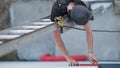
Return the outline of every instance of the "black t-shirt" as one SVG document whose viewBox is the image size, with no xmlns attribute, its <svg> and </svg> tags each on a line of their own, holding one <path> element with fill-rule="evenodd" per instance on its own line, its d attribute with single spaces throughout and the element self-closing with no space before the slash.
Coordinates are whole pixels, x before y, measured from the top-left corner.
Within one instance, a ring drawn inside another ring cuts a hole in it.
<svg viewBox="0 0 120 68">
<path fill-rule="evenodd" d="M 79 0 L 57 0 L 53 5 L 51 13 L 51 21 L 54 21 L 54 18 L 59 16 L 63 16 L 67 14 L 67 5 L 71 2 L 75 2 L 86 7 L 87 7 L 83 1 Z"/>
</svg>

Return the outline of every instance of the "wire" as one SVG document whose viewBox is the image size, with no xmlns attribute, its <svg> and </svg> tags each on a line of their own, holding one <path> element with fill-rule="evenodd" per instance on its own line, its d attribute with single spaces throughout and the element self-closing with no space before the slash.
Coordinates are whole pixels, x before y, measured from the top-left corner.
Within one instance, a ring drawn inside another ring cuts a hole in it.
<svg viewBox="0 0 120 68">
<path fill-rule="evenodd" d="M 85 29 L 75 27 L 71 26 L 64 25 L 63 22 L 64 18 L 62 17 L 56 17 L 56 21 L 58 26 L 63 27 L 71 28 L 83 31 L 85 31 Z M 91 30 L 94 32 L 120 32 L 120 31 L 107 30 Z M 62 30 L 63 30 L 63 29 L 62 28 Z"/>
<path fill-rule="evenodd" d="M 120 31 L 116 31 L 108 30 L 91 30 L 94 32 L 120 32 Z M 83 31 L 85 31 L 85 29 L 75 27 L 64 25 L 63 27 L 71 28 Z"/>
</svg>

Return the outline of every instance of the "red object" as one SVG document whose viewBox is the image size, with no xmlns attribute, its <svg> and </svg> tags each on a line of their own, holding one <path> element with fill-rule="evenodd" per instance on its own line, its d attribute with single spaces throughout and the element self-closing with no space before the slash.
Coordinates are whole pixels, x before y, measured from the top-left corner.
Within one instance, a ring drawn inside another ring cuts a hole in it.
<svg viewBox="0 0 120 68">
<path fill-rule="evenodd" d="M 79 66 L 98 66 L 98 64 L 79 64 Z"/>
<path fill-rule="evenodd" d="M 46 54 L 45 54 L 42 56 L 40 58 L 41 61 L 66 61 L 66 58 L 63 56 L 52 56 L 48 53 Z M 87 56 L 85 55 L 75 55 L 70 57 L 72 57 L 72 58 L 78 61 L 81 61 L 79 60 L 83 61 L 87 60 Z"/>
</svg>

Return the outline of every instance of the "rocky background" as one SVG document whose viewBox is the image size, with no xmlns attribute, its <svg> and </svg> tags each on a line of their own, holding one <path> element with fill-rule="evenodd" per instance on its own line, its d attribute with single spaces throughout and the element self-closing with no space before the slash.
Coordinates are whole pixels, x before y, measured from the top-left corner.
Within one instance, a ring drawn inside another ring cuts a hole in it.
<svg viewBox="0 0 120 68">
<path fill-rule="evenodd" d="M 2 30 L 6 28 L 10 27 L 10 19 L 9 8 L 12 2 L 16 1 L 14 0 L 0 0 L 0 30 Z"/>
<path fill-rule="evenodd" d="M 14 0 L 0 0 L 0 30 L 2 30 L 10 27 L 11 26 L 10 23 L 10 16 L 9 9 L 13 1 L 14 2 L 16 1 Z M 15 51 L 7 55 L 0 58 L 0 60 L 16 60 L 17 55 L 16 57 L 15 54 L 16 56 L 16 52 Z"/>
</svg>

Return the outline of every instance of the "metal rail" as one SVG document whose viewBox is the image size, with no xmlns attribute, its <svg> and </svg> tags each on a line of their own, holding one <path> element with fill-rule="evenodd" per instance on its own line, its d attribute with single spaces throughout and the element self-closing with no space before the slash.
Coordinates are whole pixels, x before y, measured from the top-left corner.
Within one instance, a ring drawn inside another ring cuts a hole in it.
<svg viewBox="0 0 120 68">
<path fill-rule="evenodd" d="M 28 43 L 38 38 L 39 38 L 45 34 L 49 33 L 55 30 L 56 28 L 56 24 L 53 22 L 44 22 L 46 21 L 42 22 L 38 22 L 34 21 L 35 22 L 32 22 L 28 24 L 21 26 L 16 27 L 7 29 L 3 31 L 0 31 L 0 57 L 1 57 L 11 52 L 24 45 L 26 44 L 24 43 Z"/>
</svg>

